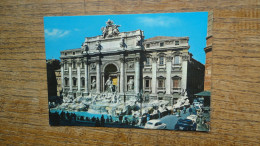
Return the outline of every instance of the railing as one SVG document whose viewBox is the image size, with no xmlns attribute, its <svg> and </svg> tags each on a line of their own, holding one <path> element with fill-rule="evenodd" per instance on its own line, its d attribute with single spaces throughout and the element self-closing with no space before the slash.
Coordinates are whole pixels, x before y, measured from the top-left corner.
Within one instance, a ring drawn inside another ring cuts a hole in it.
<svg viewBox="0 0 260 146">
<path fill-rule="evenodd" d="M 157 90 L 165 90 L 165 87 L 158 87 Z"/>
<path fill-rule="evenodd" d="M 146 64 L 143 66 L 147 67 L 151 67 L 151 64 Z"/>
<path fill-rule="evenodd" d="M 159 67 L 165 67 L 167 65 L 165 64 L 159 64 Z"/>
<path fill-rule="evenodd" d="M 173 65 L 172 68 L 174 70 L 181 70 L 182 68 L 182 66 L 178 65 Z"/>
<path fill-rule="evenodd" d="M 146 92 L 150 92 L 151 90 L 151 88 L 149 87 L 145 87 L 144 90 Z"/>
<path fill-rule="evenodd" d="M 179 92 L 177 93 L 181 92 L 181 88 L 179 87 L 175 88 L 177 87 L 173 87 L 172 90 L 174 92 Z"/>
</svg>

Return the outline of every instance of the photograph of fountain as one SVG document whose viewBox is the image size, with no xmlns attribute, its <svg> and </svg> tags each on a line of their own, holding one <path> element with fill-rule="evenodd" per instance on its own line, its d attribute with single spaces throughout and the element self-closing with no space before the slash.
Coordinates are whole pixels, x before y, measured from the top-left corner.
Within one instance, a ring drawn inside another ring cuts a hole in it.
<svg viewBox="0 0 260 146">
<path fill-rule="evenodd" d="M 84 126 L 151 129 L 182 130 L 191 131 L 209 131 L 210 127 L 210 74 L 211 46 L 207 46 L 207 41 L 212 38 L 210 29 L 212 25 L 210 12 L 189 12 L 183 13 L 138 14 L 116 15 L 76 16 L 66 16 L 44 17 L 44 24 L 46 59 L 48 87 L 49 117 L 49 122 L 51 126 Z"/>
</svg>

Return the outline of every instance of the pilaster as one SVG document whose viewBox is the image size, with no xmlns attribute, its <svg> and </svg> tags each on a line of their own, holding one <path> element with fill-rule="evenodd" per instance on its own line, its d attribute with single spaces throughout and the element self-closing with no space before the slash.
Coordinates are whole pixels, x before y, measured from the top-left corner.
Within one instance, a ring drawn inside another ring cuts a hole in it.
<svg viewBox="0 0 260 146">
<path fill-rule="evenodd" d="M 120 92 L 122 95 L 125 91 L 125 58 L 122 56 L 120 59 L 120 83 L 119 84 L 120 88 Z"/>
<path fill-rule="evenodd" d="M 78 88 L 77 92 L 77 96 L 79 96 L 81 93 L 81 82 L 80 73 L 81 71 L 80 70 L 81 60 L 77 60 L 77 79 L 78 83 L 77 88 Z"/>
<path fill-rule="evenodd" d="M 61 86 L 64 91 L 64 61 L 62 59 L 60 64 L 61 66 Z"/>
<path fill-rule="evenodd" d="M 99 93 L 102 91 L 100 90 L 101 88 L 101 83 L 100 68 L 100 59 L 99 58 L 95 61 L 96 63 L 96 92 Z"/>
<path fill-rule="evenodd" d="M 157 93 L 157 78 L 156 80 L 157 74 L 157 63 L 158 57 L 157 56 L 153 56 L 152 59 L 152 94 L 156 95 Z"/>
<path fill-rule="evenodd" d="M 188 65 L 189 57 L 191 57 L 187 54 L 183 54 L 182 57 L 182 77 L 181 84 L 182 92 L 185 93 L 186 93 L 187 85 L 187 73 Z"/>
<path fill-rule="evenodd" d="M 69 71 L 69 95 L 72 95 L 72 60 L 70 60 L 68 61 Z"/>
<path fill-rule="evenodd" d="M 165 83 L 166 89 L 166 94 L 170 95 L 171 93 L 171 70 L 172 66 L 171 68 L 172 64 L 171 66 L 172 62 L 172 56 L 166 56 L 166 85 Z"/>
<path fill-rule="evenodd" d="M 139 94 L 140 88 L 140 54 L 138 54 L 137 56 L 136 54 L 135 61 L 135 76 L 134 87 L 136 95 L 138 92 Z"/>
<path fill-rule="evenodd" d="M 86 96 L 89 94 L 89 82 L 88 84 L 89 80 L 88 77 L 89 79 L 89 68 L 88 61 L 86 58 L 84 61 L 85 69 L 84 67 L 85 71 L 84 69 L 85 73 L 85 77 L 84 75 L 85 79 L 85 92 L 83 93 L 85 97 Z"/>
</svg>

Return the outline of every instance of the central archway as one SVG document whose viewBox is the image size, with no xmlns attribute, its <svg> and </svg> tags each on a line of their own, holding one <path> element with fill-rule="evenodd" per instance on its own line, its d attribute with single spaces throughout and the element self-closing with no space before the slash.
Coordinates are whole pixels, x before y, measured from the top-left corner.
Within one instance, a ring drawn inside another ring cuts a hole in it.
<svg viewBox="0 0 260 146">
<path fill-rule="evenodd" d="M 118 78 L 117 71 L 118 71 L 116 66 L 113 64 L 109 64 L 105 67 L 104 72 L 104 76 L 105 82 L 110 78 L 112 81 L 113 89 L 112 87 L 112 92 L 114 92 L 118 89 L 116 89 L 118 85 Z M 107 91 L 107 87 L 105 85 L 105 91 Z"/>
</svg>

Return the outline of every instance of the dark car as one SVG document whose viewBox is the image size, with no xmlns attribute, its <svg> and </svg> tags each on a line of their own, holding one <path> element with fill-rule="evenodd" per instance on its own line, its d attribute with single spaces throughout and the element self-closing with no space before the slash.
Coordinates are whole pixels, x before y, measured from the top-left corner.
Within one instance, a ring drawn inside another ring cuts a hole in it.
<svg viewBox="0 0 260 146">
<path fill-rule="evenodd" d="M 192 131 L 196 131 L 196 123 L 193 123 L 193 121 L 189 119 L 179 119 L 176 124 L 175 126 L 175 130 L 179 130 Z"/>
</svg>

